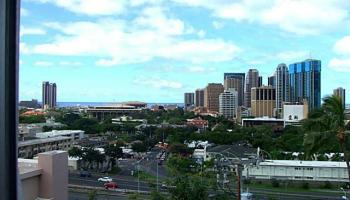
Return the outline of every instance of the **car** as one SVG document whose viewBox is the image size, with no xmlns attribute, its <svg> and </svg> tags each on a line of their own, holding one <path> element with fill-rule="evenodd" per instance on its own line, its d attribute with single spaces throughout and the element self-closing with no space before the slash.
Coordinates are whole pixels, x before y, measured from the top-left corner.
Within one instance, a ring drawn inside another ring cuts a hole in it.
<svg viewBox="0 0 350 200">
<path fill-rule="evenodd" d="M 104 184 L 105 189 L 115 189 L 119 186 L 114 182 L 109 182 Z"/>
<path fill-rule="evenodd" d="M 103 178 L 99 178 L 98 181 L 101 182 L 108 182 L 106 183 L 111 182 L 112 182 L 112 178 L 108 177 L 101 177 Z"/>
<path fill-rule="evenodd" d="M 80 171 L 80 177 L 91 177 L 91 173 L 87 171 Z"/>
</svg>

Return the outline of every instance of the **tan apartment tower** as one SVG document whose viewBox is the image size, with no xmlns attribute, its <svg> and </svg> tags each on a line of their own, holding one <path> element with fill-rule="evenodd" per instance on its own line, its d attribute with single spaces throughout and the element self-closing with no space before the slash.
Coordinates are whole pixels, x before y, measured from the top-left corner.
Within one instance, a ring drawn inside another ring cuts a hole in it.
<svg viewBox="0 0 350 200">
<path fill-rule="evenodd" d="M 247 74 L 245 83 L 244 100 L 244 105 L 249 108 L 251 107 L 251 88 L 255 87 L 259 87 L 259 74 L 258 70 L 254 69 L 249 69 L 248 73 Z"/>
<path fill-rule="evenodd" d="M 209 83 L 205 89 L 204 92 L 204 107 L 206 107 L 209 111 L 210 112 L 219 112 L 219 95 L 224 92 L 224 88 L 222 84 L 220 83 Z"/>
<path fill-rule="evenodd" d="M 251 90 L 251 102 L 252 116 L 257 117 L 262 117 L 266 116 L 271 117 L 275 117 L 276 94 L 276 90 L 274 87 L 270 86 L 263 86 L 259 87 L 253 87 Z"/>
<path fill-rule="evenodd" d="M 345 102 L 346 104 L 345 100 L 346 102 L 345 95 L 345 89 L 341 87 L 338 88 L 333 90 L 333 94 L 334 96 L 338 96 L 342 101 L 344 107 L 345 109 Z"/>
<path fill-rule="evenodd" d="M 242 100 L 243 100 L 244 91 L 243 91 L 241 86 L 242 84 L 242 83 L 241 79 L 237 78 L 229 78 L 224 80 L 224 89 L 226 90 L 235 89 L 237 92 L 238 106 L 241 106 L 243 102 Z"/>
</svg>

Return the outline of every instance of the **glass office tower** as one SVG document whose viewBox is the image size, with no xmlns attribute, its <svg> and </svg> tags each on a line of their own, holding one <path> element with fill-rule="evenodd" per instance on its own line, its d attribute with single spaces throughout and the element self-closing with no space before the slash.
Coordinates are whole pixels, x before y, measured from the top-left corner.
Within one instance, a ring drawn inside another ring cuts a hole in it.
<svg viewBox="0 0 350 200">
<path fill-rule="evenodd" d="M 291 101 L 296 102 L 302 102 L 303 99 L 306 99 L 308 101 L 308 105 L 310 110 L 317 108 L 320 108 L 321 104 L 321 61 L 319 60 L 309 59 L 302 62 L 295 63 L 289 65 L 290 81 L 291 92 L 290 95 Z"/>
</svg>

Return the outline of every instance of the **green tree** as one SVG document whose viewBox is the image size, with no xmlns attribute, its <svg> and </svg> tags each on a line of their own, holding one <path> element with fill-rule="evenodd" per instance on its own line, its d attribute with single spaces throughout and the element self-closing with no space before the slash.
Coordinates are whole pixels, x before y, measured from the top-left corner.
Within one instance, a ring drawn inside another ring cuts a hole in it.
<svg viewBox="0 0 350 200">
<path fill-rule="evenodd" d="M 165 200 L 168 198 L 165 197 L 159 192 L 155 190 L 153 190 L 150 195 L 150 199 L 153 200 Z"/>
<path fill-rule="evenodd" d="M 169 152 L 174 154 L 178 154 L 185 155 L 192 154 L 193 152 L 193 150 L 189 148 L 184 144 L 178 143 L 176 143 L 169 146 Z"/>
<path fill-rule="evenodd" d="M 82 159 L 86 164 L 87 162 L 87 169 L 92 169 L 93 163 L 95 162 L 99 162 L 100 160 L 100 155 L 101 153 L 97 150 L 96 150 L 93 148 L 85 148 L 83 151 Z"/>
<path fill-rule="evenodd" d="M 99 133 L 101 132 L 99 124 L 97 120 L 95 119 L 82 118 L 75 121 L 74 122 L 71 127 L 71 128 L 80 130 L 84 130 L 86 134 L 94 134 Z"/>
<path fill-rule="evenodd" d="M 177 177 L 174 182 L 174 187 L 170 189 L 169 190 L 169 191 L 171 195 L 171 199 L 178 200 L 196 200 L 200 199 L 203 200 L 207 200 L 208 198 L 208 194 L 206 186 L 200 183 L 202 182 L 196 178 L 191 177 L 187 176 L 182 176 L 184 177 Z"/>
<path fill-rule="evenodd" d="M 44 115 L 33 115 L 31 116 L 20 116 L 19 119 L 19 123 L 23 123 L 27 124 L 34 123 L 42 123 L 46 122 L 46 119 Z"/>
<path fill-rule="evenodd" d="M 116 162 L 117 157 L 118 158 L 121 158 L 123 155 L 122 149 L 116 144 L 112 144 L 107 146 L 103 149 L 105 150 L 105 155 L 109 157 L 108 166 L 109 167 L 110 165 L 111 169 L 115 166 Z"/>
<path fill-rule="evenodd" d="M 134 142 L 131 147 L 132 147 L 132 150 L 139 153 L 142 152 L 146 152 L 147 150 L 147 144 L 146 146 L 143 142 L 139 141 L 140 142 Z"/>
<path fill-rule="evenodd" d="M 72 148 L 68 150 L 68 152 L 69 156 L 73 157 L 77 157 L 82 158 L 83 154 L 83 150 L 79 149 L 81 148 L 76 147 L 72 147 Z"/>
<path fill-rule="evenodd" d="M 56 121 L 60 122 L 69 126 L 73 125 L 75 121 L 79 120 L 80 118 L 81 120 L 81 116 L 79 114 L 73 113 L 66 113 L 61 116 L 57 118 L 56 117 Z"/>
<path fill-rule="evenodd" d="M 180 156 L 181 155 L 172 155 L 167 161 L 167 165 L 172 172 L 172 173 L 176 175 L 178 174 L 182 174 L 191 172 L 191 170 L 196 168 L 197 167 L 195 162 L 189 158 Z"/>
<path fill-rule="evenodd" d="M 326 143 L 330 139 L 336 138 L 337 139 L 341 149 L 344 154 L 344 158 L 347 166 L 349 179 L 350 182 L 350 167 L 349 162 L 348 151 L 346 145 L 347 137 L 346 133 L 345 114 L 345 108 L 342 101 L 339 97 L 335 96 L 328 96 L 323 99 L 324 102 L 320 110 L 311 114 L 304 124 L 304 128 L 308 131 L 305 135 L 304 142 L 304 146 L 306 146 L 307 152 L 309 156 Z"/>
</svg>

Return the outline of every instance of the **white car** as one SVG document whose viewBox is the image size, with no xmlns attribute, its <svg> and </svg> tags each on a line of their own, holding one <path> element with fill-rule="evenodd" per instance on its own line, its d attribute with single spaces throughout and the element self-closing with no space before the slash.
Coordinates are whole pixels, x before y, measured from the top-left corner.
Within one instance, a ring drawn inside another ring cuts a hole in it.
<svg viewBox="0 0 350 200">
<path fill-rule="evenodd" d="M 112 178 L 108 177 L 101 177 L 103 178 L 99 178 L 98 181 L 101 182 L 112 182 Z"/>
</svg>

